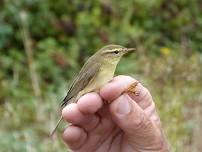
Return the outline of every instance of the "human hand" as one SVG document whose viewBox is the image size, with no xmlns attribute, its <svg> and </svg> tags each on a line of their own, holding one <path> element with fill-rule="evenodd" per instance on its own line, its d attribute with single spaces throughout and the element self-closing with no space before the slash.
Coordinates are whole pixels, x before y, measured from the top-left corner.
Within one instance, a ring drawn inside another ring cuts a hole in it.
<svg viewBox="0 0 202 152">
<path fill-rule="evenodd" d="M 64 130 L 63 137 L 64 141 L 73 152 L 168 152 L 168 146 L 162 130 L 160 120 L 155 108 L 155 105 L 149 91 L 139 83 L 137 86 L 137 91 L 138 95 L 122 93 L 135 81 L 133 78 L 126 76 L 117 76 L 100 90 L 100 94 L 92 92 L 85 95 L 80 98 L 77 103 L 73 103 L 68 105 L 63 109 L 62 114 L 63 118 L 71 124 Z M 110 104 L 104 104 L 104 101 L 110 101 Z"/>
</svg>

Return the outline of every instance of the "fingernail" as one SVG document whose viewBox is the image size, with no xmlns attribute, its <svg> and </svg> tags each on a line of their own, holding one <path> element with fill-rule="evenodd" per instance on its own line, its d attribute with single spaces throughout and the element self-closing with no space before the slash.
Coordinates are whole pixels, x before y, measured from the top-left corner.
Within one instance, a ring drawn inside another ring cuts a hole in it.
<svg viewBox="0 0 202 152">
<path fill-rule="evenodd" d="M 117 112 L 118 113 L 122 115 L 126 115 L 126 114 L 130 113 L 131 109 L 131 104 L 130 104 L 126 95 L 123 95 L 117 99 L 120 101 L 118 101 Z"/>
</svg>

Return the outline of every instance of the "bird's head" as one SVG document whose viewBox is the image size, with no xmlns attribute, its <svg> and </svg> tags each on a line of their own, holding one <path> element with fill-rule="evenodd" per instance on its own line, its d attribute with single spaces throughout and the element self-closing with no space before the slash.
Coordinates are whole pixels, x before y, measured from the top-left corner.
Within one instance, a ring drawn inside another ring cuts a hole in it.
<svg viewBox="0 0 202 152">
<path fill-rule="evenodd" d="M 102 48 L 97 52 L 101 58 L 102 58 L 106 61 L 119 61 L 123 55 L 129 52 L 137 50 L 134 48 L 128 48 L 118 45 L 108 45 L 106 46 L 105 46 Z"/>
</svg>

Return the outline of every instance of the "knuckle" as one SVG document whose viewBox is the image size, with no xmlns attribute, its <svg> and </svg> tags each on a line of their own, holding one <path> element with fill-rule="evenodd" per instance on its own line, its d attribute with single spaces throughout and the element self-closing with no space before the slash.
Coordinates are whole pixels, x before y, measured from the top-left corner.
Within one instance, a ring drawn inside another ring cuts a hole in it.
<svg viewBox="0 0 202 152">
<path fill-rule="evenodd" d="M 86 131 L 90 131 L 96 128 L 98 125 L 100 121 L 100 118 L 94 115 L 93 115 L 91 119 L 89 121 L 82 125 L 82 126 Z"/>
<path fill-rule="evenodd" d="M 151 119 L 156 113 L 155 105 L 154 102 L 149 102 L 147 103 L 149 104 L 145 105 L 144 110 L 146 114 L 148 117 L 149 118 Z"/>
<path fill-rule="evenodd" d="M 107 132 L 105 131 L 112 130 L 110 129 L 114 127 L 114 126 L 112 122 L 110 120 L 102 118 L 101 120 L 100 118 L 100 123 L 99 124 L 95 130 L 95 132 L 97 135 L 101 135 L 101 136 Z"/>
<path fill-rule="evenodd" d="M 141 102 L 146 101 L 148 102 L 149 100 L 150 105 L 153 100 L 151 95 L 148 89 L 144 87 L 141 85 L 137 88 L 138 97 L 137 95 L 136 100 L 136 102 L 140 102 L 141 100 Z"/>
<path fill-rule="evenodd" d="M 144 91 L 142 91 L 142 98 L 139 100 L 144 101 L 149 101 L 149 102 L 151 105 L 153 100 L 151 94 L 147 88 L 144 88 Z"/>
<path fill-rule="evenodd" d="M 142 112 L 139 117 L 135 120 L 134 121 L 134 125 L 136 130 L 139 129 L 144 129 L 142 130 L 149 128 L 147 127 L 151 125 L 151 121 L 149 120 L 144 112 Z"/>
</svg>

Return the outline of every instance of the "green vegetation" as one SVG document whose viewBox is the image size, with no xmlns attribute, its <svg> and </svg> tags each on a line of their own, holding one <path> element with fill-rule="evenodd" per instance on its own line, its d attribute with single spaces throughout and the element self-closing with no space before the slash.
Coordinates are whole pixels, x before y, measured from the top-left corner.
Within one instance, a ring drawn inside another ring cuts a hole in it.
<svg viewBox="0 0 202 152">
<path fill-rule="evenodd" d="M 84 1 L 78 0 L 1 0 L 0 3 L 0 152 L 7 152 L 13 151 L 18 152 L 36 152 L 41 151 L 46 152 L 65 151 L 65 147 L 60 137 L 53 143 L 49 138 L 49 132 L 56 122 L 59 116 L 58 111 L 60 102 L 64 97 L 70 83 L 88 56 L 104 45 L 111 43 L 138 48 L 136 53 L 122 60 L 118 67 L 117 74 L 125 74 L 130 75 L 143 82 L 151 91 L 153 95 L 162 120 L 162 124 L 169 139 L 172 149 L 177 152 L 186 151 L 198 152 L 202 150 L 200 146 L 202 126 L 201 118 L 202 112 L 202 96 L 201 92 L 202 80 L 202 44 L 202 4 L 200 0 L 173 0 L 169 1 L 161 0 L 126 0 L 122 1 L 108 0 L 104 1 L 98 0 L 93 1 L 89 0 Z"/>
</svg>

